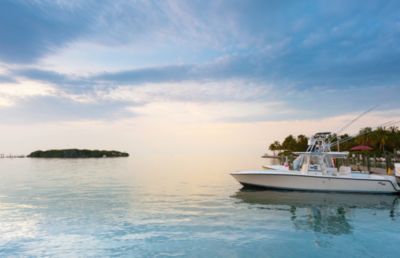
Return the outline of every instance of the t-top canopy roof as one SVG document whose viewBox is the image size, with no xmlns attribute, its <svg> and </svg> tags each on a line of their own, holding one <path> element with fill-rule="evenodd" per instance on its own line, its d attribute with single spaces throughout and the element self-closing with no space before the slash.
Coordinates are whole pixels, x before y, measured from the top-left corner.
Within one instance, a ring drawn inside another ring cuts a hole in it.
<svg viewBox="0 0 400 258">
<path fill-rule="evenodd" d="M 319 132 L 314 135 L 328 135 L 332 133 L 330 132 Z"/>
<path fill-rule="evenodd" d="M 294 152 L 294 154 L 301 155 L 319 156 L 324 155 L 333 157 L 338 158 L 344 158 L 348 156 L 349 152 Z"/>
</svg>

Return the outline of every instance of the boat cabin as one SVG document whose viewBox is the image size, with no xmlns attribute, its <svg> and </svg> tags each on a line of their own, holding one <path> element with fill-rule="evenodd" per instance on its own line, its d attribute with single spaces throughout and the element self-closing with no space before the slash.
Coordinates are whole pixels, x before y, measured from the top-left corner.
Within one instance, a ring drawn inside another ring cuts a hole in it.
<svg viewBox="0 0 400 258">
<path fill-rule="evenodd" d="M 303 173 L 314 172 L 319 172 L 323 174 L 331 174 L 333 175 L 338 173 L 343 174 L 347 174 L 351 173 L 350 167 L 341 166 L 338 171 L 335 161 L 337 159 L 344 159 L 348 157 L 349 152 L 332 152 L 330 148 L 331 144 L 330 142 L 331 136 L 331 132 L 322 132 L 316 134 L 309 140 L 308 147 L 306 152 L 295 152 L 295 154 L 299 156 L 294 160 L 293 165 L 293 169 L 299 171 Z"/>
</svg>

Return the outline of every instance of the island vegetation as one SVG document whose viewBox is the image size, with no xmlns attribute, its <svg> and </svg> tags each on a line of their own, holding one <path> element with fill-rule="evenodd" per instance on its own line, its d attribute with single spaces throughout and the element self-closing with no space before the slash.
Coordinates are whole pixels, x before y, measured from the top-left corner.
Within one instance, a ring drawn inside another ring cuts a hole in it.
<svg viewBox="0 0 400 258">
<path fill-rule="evenodd" d="M 400 130 L 396 127 L 393 126 L 388 128 L 383 127 L 379 127 L 375 129 L 368 127 L 361 129 L 357 135 L 351 138 L 348 134 L 339 135 L 339 139 L 349 139 L 340 144 L 340 151 L 350 151 L 353 146 L 360 145 L 366 145 L 372 148 L 370 154 L 378 156 L 384 156 L 391 153 L 396 155 L 400 148 Z M 298 151 L 305 151 L 307 147 L 308 139 L 305 135 L 299 135 L 296 137 L 289 135 L 282 142 L 276 141 L 269 145 L 269 150 L 278 156 L 285 155 Z M 336 134 L 332 134 L 331 138 L 331 142 L 336 142 L 338 138 Z M 338 146 L 334 145 L 332 147 L 332 151 L 336 151 Z"/>
<path fill-rule="evenodd" d="M 130 155 L 125 152 L 121 152 L 113 150 L 109 151 L 105 150 L 99 150 L 77 149 L 55 149 L 53 150 L 44 150 L 46 151 L 39 150 L 31 153 L 26 157 L 35 158 L 104 158 L 127 157 Z"/>
</svg>

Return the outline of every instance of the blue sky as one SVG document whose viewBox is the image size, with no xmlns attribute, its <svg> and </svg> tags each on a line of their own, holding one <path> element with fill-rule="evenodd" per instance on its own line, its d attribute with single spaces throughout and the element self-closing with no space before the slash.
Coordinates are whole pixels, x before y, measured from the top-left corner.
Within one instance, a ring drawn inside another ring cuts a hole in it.
<svg viewBox="0 0 400 258">
<path fill-rule="evenodd" d="M 190 103 L 204 108 L 204 112 L 214 112 L 216 106 L 223 106 L 227 111 L 217 116 L 209 115 L 219 122 L 246 122 L 315 119 L 361 111 L 381 102 L 380 111 L 400 109 L 400 2 L 393 1 L 193 1 L 44 1 L 0 1 L 0 104 L 0 113 L 4 123 L 18 123 L 91 120 L 110 121 L 129 118 L 134 119 L 149 113 L 142 111 L 153 104 Z"/>
</svg>

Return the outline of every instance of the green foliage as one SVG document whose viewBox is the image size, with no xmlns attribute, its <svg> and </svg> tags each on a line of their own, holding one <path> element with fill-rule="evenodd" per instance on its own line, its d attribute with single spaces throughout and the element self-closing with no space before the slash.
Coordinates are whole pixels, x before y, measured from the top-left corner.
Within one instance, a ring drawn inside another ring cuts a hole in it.
<svg viewBox="0 0 400 258">
<path fill-rule="evenodd" d="M 283 142 L 282 145 L 283 150 L 294 151 L 296 147 L 296 145 L 297 143 L 295 138 L 291 135 L 290 135 L 286 137 Z"/>
<path fill-rule="evenodd" d="M 274 141 L 269 147 L 269 150 L 273 151 L 273 152 L 275 156 L 276 151 L 282 150 L 282 146 L 281 145 L 278 141 Z"/>
<path fill-rule="evenodd" d="M 275 141 L 269 146 L 269 150 L 273 151 L 275 153 L 276 151 L 281 152 L 283 152 L 304 151 L 307 147 L 308 139 L 305 135 L 298 135 L 297 138 L 296 138 L 291 135 L 288 135 L 284 140 L 281 145 L 279 141 Z"/>
<path fill-rule="evenodd" d="M 98 150 L 76 149 L 62 149 L 60 150 L 52 150 L 40 151 L 42 150 L 35 151 L 28 155 L 27 157 L 36 158 L 92 158 L 113 157 L 127 157 L 130 155 L 127 153 L 121 152 L 113 150 L 109 151 L 103 150 Z"/>
<path fill-rule="evenodd" d="M 365 145 L 369 146 L 373 148 L 372 153 L 373 154 L 381 155 L 386 152 L 392 152 L 400 150 L 400 130 L 396 127 L 388 127 L 390 128 L 381 127 L 374 129 L 367 127 L 360 130 L 357 136 L 351 139 L 340 144 L 340 151 L 350 151 L 351 148 L 357 145 Z M 284 140 L 281 145 L 279 141 L 275 141 L 269 146 L 269 150 L 270 150 L 279 154 L 289 153 L 299 151 L 305 151 L 307 147 L 308 138 L 304 135 L 300 135 L 295 138 L 291 135 L 288 135 Z M 335 133 L 331 137 L 331 142 L 336 142 L 338 137 Z M 349 137 L 348 133 L 339 136 L 339 139 L 344 139 Z M 337 150 L 337 146 L 333 145 L 332 148 L 333 152 Z"/>
<path fill-rule="evenodd" d="M 349 150 L 353 147 L 357 145 L 366 145 L 372 147 L 372 153 L 380 155 L 386 152 L 392 152 L 400 150 L 400 132 L 397 127 L 391 127 L 387 128 L 383 127 L 379 127 L 374 130 L 369 127 L 360 130 L 358 136 L 345 143 L 340 145 L 341 150 Z"/>
</svg>

